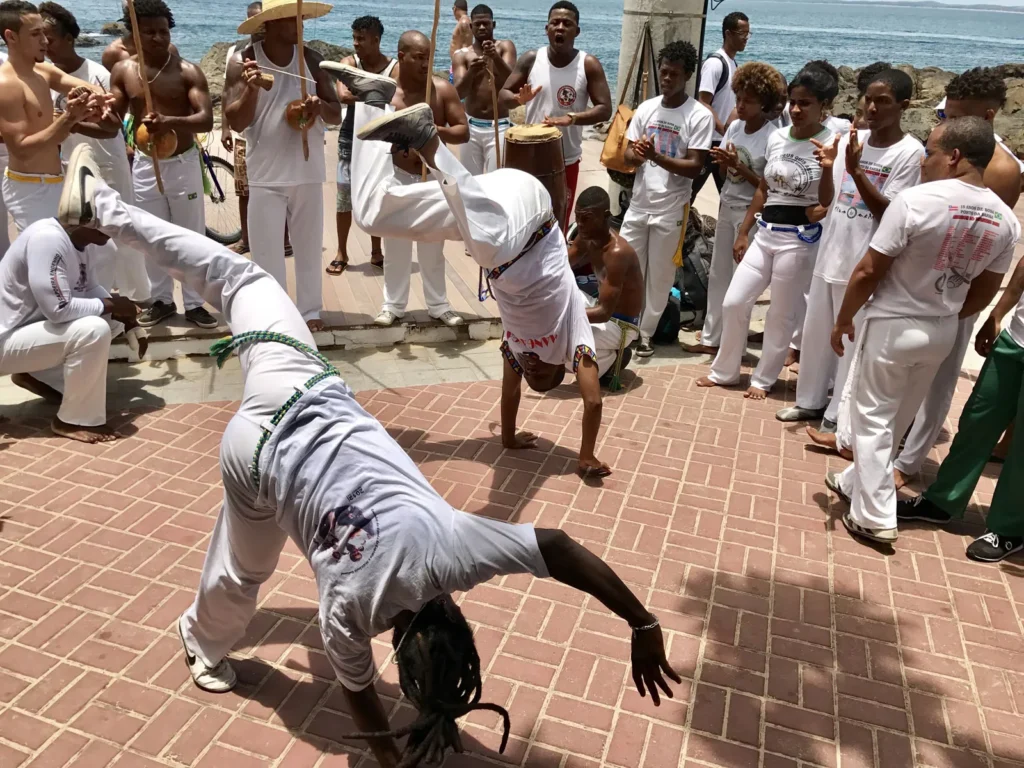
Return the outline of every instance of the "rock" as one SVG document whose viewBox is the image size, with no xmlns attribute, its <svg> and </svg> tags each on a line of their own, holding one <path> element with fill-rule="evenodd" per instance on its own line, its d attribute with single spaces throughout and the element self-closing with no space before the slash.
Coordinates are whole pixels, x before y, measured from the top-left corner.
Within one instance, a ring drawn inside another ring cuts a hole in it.
<svg viewBox="0 0 1024 768">
<path fill-rule="evenodd" d="M 106 43 L 90 35 L 80 35 L 75 42 L 77 48 L 98 47 L 102 46 L 105 47 Z"/>
<path fill-rule="evenodd" d="M 927 102 L 934 106 L 945 96 L 945 87 L 954 76 L 954 73 L 948 72 L 935 67 L 927 67 L 917 70 L 910 68 L 909 74 L 915 78 L 915 99 Z"/>
<path fill-rule="evenodd" d="M 1006 83 L 1007 89 L 1007 100 L 1001 112 L 1005 115 L 1014 115 L 1020 112 L 1024 107 L 1024 77 L 1016 77 L 1007 79 Z"/>
<path fill-rule="evenodd" d="M 112 21 L 104 24 L 101 28 L 101 34 L 112 36 L 121 36 L 127 33 L 127 29 L 125 25 L 122 21 Z"/>
</svg>

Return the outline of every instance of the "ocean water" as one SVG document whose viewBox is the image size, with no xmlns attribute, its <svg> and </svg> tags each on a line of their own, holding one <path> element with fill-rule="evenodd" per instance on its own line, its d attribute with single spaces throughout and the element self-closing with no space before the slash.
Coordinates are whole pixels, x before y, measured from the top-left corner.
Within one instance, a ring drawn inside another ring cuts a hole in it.
<svg viewBox="0 0 1024 768">
<path fill-rule="evenodd" d="M 765 0 L 728 0 L 709 15 L 705 37 L 705 56 L 721 44 L 721 22 L 726 13 L 740 9 L 751 18 L 752 36 L 739 61 L 761 60 L 775 65 L 789 78 L 809 59 L 825 58 L 837 65 L 861 66 L 880 59 L 917 66 L 937 66 L 951 71 L 1024 60 L 1024 13 L 996 11 L 914 7 L 900 4 L 864 5 L 826 0 L 812 3 Z M 351 43 L 350 20 L 366 13 L 378 14 L 386 28 L 382 48 L 394 51 L 400 32 L 415 28 L 429 34 L 432 20 L 432 4 L 425 0 L 391 0 L 378 8 L 356 0 L 335 0 L 331 14 L 306 23 L 306 36 L 344 45 Z M 185 57 L 198 62 L 213 42 L 237 40 L 236 27 L 245 17 L 246 0 L 168 0 L 177 21 L 172 37 Z M 582 11 L 579 47 L 597 56 L 603 63 L 614 88 L 622 24 L 622 0 L 576 0 Z M 544 23 L 551 0 L 517 0 L 513 3 L 490 0 L 498 23 L 496 34 L 513 40 L 520 52 L 545 44 Z M 77 0 L 69 4 L 85 32 L 96 32 L 104 22 L 120 17 L 120 0 Z M 443 0 L 436 68 L 448 68 L 448 42 L 454 22 L 448 0 Z M 83 54 L 93 57 L 95 49 L 83 49 Z"/>
</svg>

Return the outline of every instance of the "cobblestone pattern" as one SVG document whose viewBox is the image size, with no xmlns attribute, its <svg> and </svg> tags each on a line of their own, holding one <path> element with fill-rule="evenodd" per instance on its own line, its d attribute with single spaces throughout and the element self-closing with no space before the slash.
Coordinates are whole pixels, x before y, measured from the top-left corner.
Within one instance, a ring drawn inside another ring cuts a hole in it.
<svg viewBox="0 0 1024 768">
<path fill-rule="evenodd" d="M 515 576 L 481 586 L 462 597 L 486 669 L 485 698 L 508 706 L 514 731 L 505 755 L 497 758 L 498 718 L 475 712 L 463 728 L 470 754 L 448 758 L 450 768 L 506 764 L 546 768 L 741 766 L 745 768 L 954 766 L 1003 768 L 1024 763 L 1024 581 L 1019 563 L 987 568 L 965 561 L 963 547 L 979 521 L 958 531 L 905 530 L 893 555 L 854 542 L 843 530 L 821 480 L 826 469 L 843 463 L 810 450 L 799 429 L 777 423 L 772 415 L 792 389 L 762 404 L 744 400 L 738 392 L 697 390 L 693 382 L 706 368 L 673 366 L 646 370 L 626 395 L 607 397 L 601 455 L 616 471 L 600 488 L 583 485 L 571 473 L 579 432 L 579 403 L 567 386 L 548 398 L 524 397 L 522 424 L 544 437 L 541 450 L 509 454 L 496 441 L 499 384 L 444 385 L 368 393 L 361 398 L 453 505 L 481 514 L 563 528 L 607 559 L 659 616 L 667 633 L 671 661 L 685 678 L 674 699 L 656 709 L 631 687 L 627 629 L 593 600 L 553 583 Z M 192 597 L 219 502 L 218 444 L 233 403 L 178 406 L 119 418 L 129 438 L 107 446 L 84 446 L 50 437 L 43 418 L 9 425 L 0 452 L 0 761 L 3 768 L 190 766 L 224 768 L 374 765 L 359 743 L 343 743 L 339 736 L 354 727 L 320 646 L 312 576 L 293 546 L 261 594 L 260 610 L 235 652 L 243 684 L 235 694 L 207 696 L 190 685 L 174 624 Z M 398 724 L 408 722 L 412 710 L 401 704 L 386 641 L 375 646 L 382 673 L 378 685 Z M 988 499 L 994 480 L 984 479 L 978 497 Z"/>
</svg>

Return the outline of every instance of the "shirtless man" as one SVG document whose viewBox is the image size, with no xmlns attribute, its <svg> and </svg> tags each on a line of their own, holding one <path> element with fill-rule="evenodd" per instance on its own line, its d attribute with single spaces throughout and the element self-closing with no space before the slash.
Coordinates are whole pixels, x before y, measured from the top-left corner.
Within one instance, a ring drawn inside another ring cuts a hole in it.
<svg viewBox="0 0 1024 768">
<path fill-rule="evenodd" d="M 124 34 L 113 41 L 107 46 L 101 57 L 101 63 L 110 72 L 116 64 L 123 60 L 130 58 L 136 54 L 134 39 L 129 27 Z M 177 49 L 172 43 L 169 49 L 174 56 L 180 55 Z M 127 15 L 127 6 L 123 6 L 123 15 Z"/>
<path fill-rule="evenodd" d="M 454 63 L 455 54 L 468 48 L 473 41 L 473 37 L 468 10 L 468 0 L 455 0 L 452 9 L 456 22 L 450 43 L 449 54 L 450 62 Z M 454 68 L 450 65 L 449 83 L 454 83 Z"/>
<path fill-rule="evenodd" d="M 411 273 L 413 240 L 385 236 L 384 291 L 382 309 L 374 321 L 377 326 L 390 326 L 404 315 L 408 303 Z M 399 39 L 397 86 L 391 104 L 398 110 L 425 103 L 430 43 L 429 38 L 417 31 L 406 31 Z M 462 324 L 462 318 L 452 310 L 447 300 L 443 241 L 428 242 L 416 241 L 416 248 L 428 314 L 450 328 Z M 434 76 L 430 104 L 440 140 L 447 144 L 465 144 L 469 135 L 466 115 L 455 87 Z M 409 152 L 398 152 L 393 156 L 396 183 L 411 184 L 420 182 L 423 169 L 419 159 Z"/>
<path fill-rule="evenodd" d="M 336 221 L 338 244 L 337 255 L 327 268 L 327 274 L 339 276 L 347 267 L 349 262 L 347 243 L 352 221 L 351 188 L 350 170 L 355 110 L 355 99 L 340 80 L 336 85 L 339 101 L 347 106 L 338 137 L 338 154 L 339 158 L 337 179 Z M 342 58 L 341 63 L 388 77 L 396 77 L 397 60 L 384 55 L 379 48 L 384 29 L 380 19 L 374 16 L 363 16 L 352 21 L 353 55 Z M 371 266 L 383 270 L 384 258 L 380 238 L 371 236 Z"/>
<path fill-rule="evenodd" d="M 500 88 L 510 75 L 517 58 L 515 44 L 510 40 L 495 41 L 493 33 L 496 25 L 491 7 L 481 4 L 473 8 L 470 18 L 474 39 L 472 46 L 454 54 L 452 60 L 455 88 L 464 102 L 469 124 L 469 141 L 460 152 L 460 161 L 474 175 L 493 170 L 497 167 L 495 145 L 494 120 L 498 121 L 498 146 L 503 143 L 505 131 L 511 124 L 508 118 L 508 106 L 498 105 L 498 113 L 494 115 L 494 100 L 492 89 Z"/>
<path fill-rule="evenodd" d="M 133 180 L 137 206 L 161 218 L 199 233 L 205 233 L 205 200 L 200 160 L 194 134 L 211 131 L 213 127 L 213 109 L 206 78 L 201 69 L 171 51 L 170 36 L 174 23 L 173 15 L 163 0 L 136 0 L 135 8 L 145 65 L 142 72 L 137 55 L 117 63 L 111 73 L 111 87 L 117 112 L 122 117 L 130 111 L 135 134 L 143 124 L 156 141 L 173 133 L 176 142 L 170 156 L 159 159 L 159 169 L 164 191 L 159 190 L 153 161 L 131 137 L 137 151 L 133 165 Z M 142 327 L 153 326 L 176 315 L 173 278 L 157 266 L 147 261 L 153 303 L 138 317 Z M 201 328 L 216 328 L 219 322 L 204 307 L 203 298 L 183 284 L 182 291 L 186 320 Z M 147 114 L 142 77 L 149 83 L 154 112 Z M 131 19 L 126 12 L 124 22 L 130 26 Z"/>
<path fill-rule="evenodd" d="M 527 123 L 542 123 L 560 128 L 567 183 L 566 216 L 572 208 L 582 157 L 582 127 L 603 122 L 612 117 L 612 99 L 604 70 L 597 58 L 574 47 L 581 30 L 579 9 L 570 0 L 558 0 L 551 7 L 545 29 L 549 45 L 534 51 L 530 51 L 521 56 L 499 95 L 499 103 L 508 108 L 526 104 Z"/>
<path fill-rule="evenodd" d="M 6 0 L 0 4 L 0 33 L 6 43 L 9 59 L 0 66 L 0 132 L 9 152 L 9 163 L 3 181 L 3 198 L 18 230 L 22 231 L 35 221 L 56 215 L 61 190 L 62 174 L 60 145 L 80 123 L 89 123 L 98 135 L 114 136 L 117 130 L 107 121 L 104 128 L 97 124 L 109 110 L 110 99 L 96 86 L 73 77 L 44 61 L 47 48 L 44 20 L 34 5 L 20 0 Z M 51 90 L 67 97 L 64 113 L 55 116 Z M 82 87 L 82 92 L 71 95 L 71 90 Z"/>
<path fill-rule="evenodd" d="M 569 262 L 575 270 L 588 261 L 598 281 L 598 296 L 596 301 L 586 294 L 587 316 L 593 330 L 598 368 L 602 384 L 614 390 L 619 389 L 618 374 L 627 366 L 632 354 L 628 347 L 639 335 L 639 320 L 643 307 L 645 288 L 644 278 L 636 252 L 619 234 L 611 229 L 609 221 L 611 216 L 609 196 L 604 189 L 595 186 L 582 191 L 576 204 L 577 235 L 569 246 Z"/>
</svg>

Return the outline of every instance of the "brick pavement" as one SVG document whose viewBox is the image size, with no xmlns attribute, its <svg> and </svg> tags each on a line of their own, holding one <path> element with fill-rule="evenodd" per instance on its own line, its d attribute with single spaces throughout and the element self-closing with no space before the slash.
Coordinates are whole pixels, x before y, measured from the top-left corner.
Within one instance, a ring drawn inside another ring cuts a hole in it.
<svg viewBox="0 0 1024 768">
<path fill-rule="evenodd" d="M 383 421 L 450 503 L 477 513 L 562 527 L 608 559 L 662 619 L 673 663 L 685 678 L 674 699 L 657 710 L 630 688 L 626 629 L 594 601 L 557 584 L 517 575 L 481 586 L 462 598 L 486 668 L 485 699 L 508 705 L 514 732 L 505 756 L 497 759 L 498 718 L 475 712 L 463 728 L 471 755 L 449 758 L 451 768 L 503 764 L 548 768 L 699 766 L 958 766 L 1003 768 L 1024 763 L 1024 584 L 1020 562 L 986 567 L 966 562 L 962 547 L 978 523 L 955 532 L 904 530 L 894 554 L 856 544 L 843 529 L 820 481 L 826 468 L 843 462 L 811 451 L 797 429 L 785 428 L 771 417 L 792 388 L 762 404 L 745 401 L 738 392 L 697 390 L 692 382 L 707 370 L 693 365 L 645 369 L 626 395 L 608 397 L 601 455 L 616 471 L 600 488 L 583 485 L 570 473 L 579 430 L 577 401 L 565 386 L 550 398 L 523 397 L 524 425 L 560 446 L 510 455 L 495 441 L 499 384 L 442 385 L 367 393 L 360 399 Z M 216 449 L 233 404 L 184 405 L 118 417 L 130 437 L 110 446 L 83 446 L 49 437 L 42 417 L 7 425 L 0 458 L 0 767 L 79 766 L 372 766 L 359 743 L 341 743 L 340 734 L 354 728 L 319 644 L 313 579 L 291 545 L 261 596 L 260 610 L 235 652 L 243 685 L 233 695 L 207 696 L 191 686 L 174 631 L 175 620 L 191 599 L 219 501 Z M 398 723 L 408 722 L 385 641 L 375 644 L 382 671 L 378 686 Z M 988 477 L 978 495 L 990 495 L 994 482 Z"/>
</svg>

